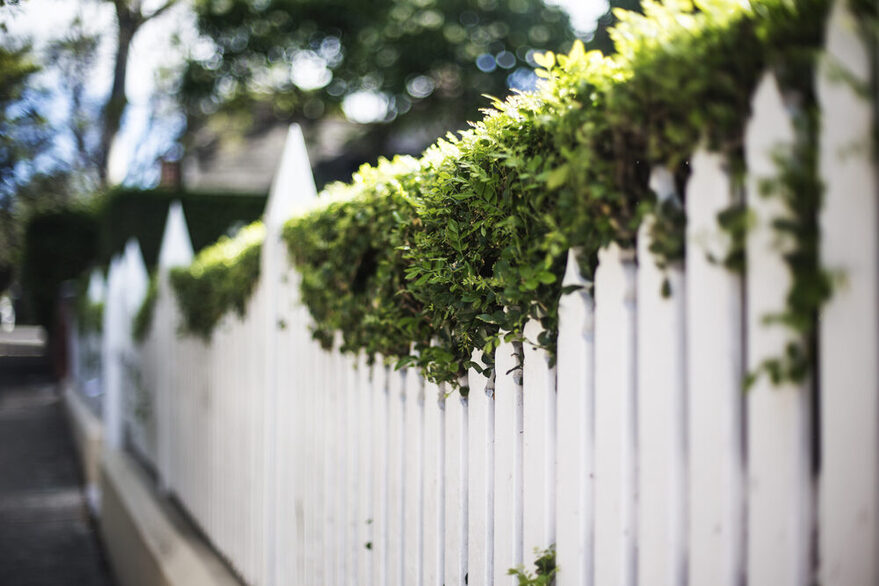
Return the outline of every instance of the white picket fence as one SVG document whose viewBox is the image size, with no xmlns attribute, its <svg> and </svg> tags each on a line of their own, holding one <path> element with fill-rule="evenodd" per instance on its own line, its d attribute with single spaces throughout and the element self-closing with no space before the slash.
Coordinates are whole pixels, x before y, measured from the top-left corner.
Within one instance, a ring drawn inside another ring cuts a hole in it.
<svg viewBox="0 0 879 586">
<path fill-rule="evenodd" d="M 763 317 L 784 307 L 789 278 L 771 221 L 785 213 L 774 200 L 756 196 L 757 180 L 777 173 L 770 152 L 794 139 L 790 121 L 774 78 L 767 74 L 758 88 L 745 140 L 750 173 L 744 196 L 757 221 L 747 238 L 747 274 L 735 275 L 707 258 L 724 254 L 729 244 L 716 215 L 736 200 L 722 157 L 701 150 L 693 155 L 687 198 L 687 259 L 663 275 L 648 252 L 650 233 L 642 227 L 637 252 L 612 246 L 602 251 L 592 297 L 583 291 L 562 298 L 557 366 L 550 368 L 546 352 L 524 345 L 524 369 L 513 372 L 516 348 L 506 343 L 496 350 L 497 376 L 492 382 L 471 370 L 467 399 L 422 379 L 417 373 L 322 349 L 310 338 L 308 310 L 298 300 L 298 274 L 290 267 L 279 233 L 282 222 L 316 196 L 300 133 L 293 127 L 269 201 L 261 280 L 242 320 L 229 314 L 208 343 L 177 334 L 178 310 L 167 280 L 168 267 L 187 263 L 193 256 L 179 206 L 170 212 L 160 262 L 160 285 L 152 331 L 140 347 L 125 338 L 132 310 L 124 292 L 139 262 L 135 245 L 111 269 L 105 321 L 105 420 L 111 445 L 121 445 L 124 434 L 244 581 L 256 585 L 470 585 L 515 584 L 507 569 L 533 563 L 536 550 L 556 546 L 559 586 L 576 585 L 866 585 L 879 584 L 879 179 L 868 149 L 851 149 L 870 140 L 871 110 L 849 87 L 822 74 L 818 87 L 823 113 L 820 153 L 826 199 L 821 215 L 822 261 L 846 277 L 821 315 L 817 381 L 773 387 L 764 376 L 746 394 L 742 377 L 765 358 L 780 354 L 790 334 L 783 327 L 764 325 Z M 827 53 L 858 76 L 868 75 L 867 53 L 853 35 L 851 18 L 837 5 L 830 23 Z M 660 197 L 674 197 L 669 173 L 656 169 L 651 183 Z M 582 282 L 571 250 L 565 282 Z M 660 293 L 668 276 L 672 295 Z"/>
</svg>

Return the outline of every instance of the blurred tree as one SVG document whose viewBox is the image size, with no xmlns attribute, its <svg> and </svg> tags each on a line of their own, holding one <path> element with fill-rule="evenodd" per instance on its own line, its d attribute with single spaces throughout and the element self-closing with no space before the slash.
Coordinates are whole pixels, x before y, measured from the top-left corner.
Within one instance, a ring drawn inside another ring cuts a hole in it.
<svg viewBox="0 0 879 586">
<path fill-rule="evenodd" d="M 315 121 L 343 110 L 350 120 L 369 125 L 368 141 L 378 154 L 388 150 L 391 135 L 406 135 L 412 145 L 407 150 L 417 151 L 446 131 L 463 127 L 467 120 L 479 118 L 478 108 L 489 104 L 482 94 L 503 96 L 511 89 L 529 90 L 535 83 L 533 53 L 546 50 L 567 51 L 574 37 L 566 11 L 538 0 L 196 0 L 194 4 L 201 38 L 185 70 L 179 92 L 193 129 L 218 111 L 251 117 L 267 111 L 277 120 Z"/>
<path fill-rule="evenodd" d="M 641 6 L 641 0 L 610 0 L 607 12 L 597 19 L 595 31 L 592 33 L 592 37 L 585 43 L 587 50 L 599 50 L 607 56 L 615 52 L 614 44 L 610 36 L 609 31 L 619 21 L 613 11 L 618 9 L 643 13 Z"/>
<path fill-rule="evenodd" d="M 32 61 L 28 47 L 13 47 L 0 45 L 0 293 L 8 287 L 12 278 L 12 268 L 17 260 L 21 233 L 15 196 L 20 185 L 28 179 L 21 163 L 31 160 L 46 146 L 49 135 L 43 119 L 37 112 L 28 96 L 30 79 L 39 69 Z"/>
<path fill-rule="evenodd" d="M 176 4 L 177 0 L 167 0 L 157 8 L 149 12 L 145 11 L 143 0 L 104 0 L 113 4 L 117 22 L 113 80 L 110 94 L 101 111 L 100 120 L 101 133 L 97 154 L 97 166 L 101 184 L 106 186 L 110 150 L 114 139 L 119 131 L 123 115 L 128 102 L 125 89 L 128 70 L 128 58 L 132 40 L 143 25 L 162 14 Z"/>
</svg>

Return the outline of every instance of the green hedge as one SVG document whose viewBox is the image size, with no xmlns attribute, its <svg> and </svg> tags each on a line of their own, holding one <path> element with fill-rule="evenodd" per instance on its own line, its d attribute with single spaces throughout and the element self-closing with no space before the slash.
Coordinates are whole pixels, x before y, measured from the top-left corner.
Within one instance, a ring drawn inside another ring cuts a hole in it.
<svg viewBox="0 0 879 586">
<path fill-rule="evenodd" d="M 250 224 L 263 215 L 266 199 L 266 194 L 216 193 L 201 193 L 162 189 L 142 190 L 127 188 L 116 188 L 101 196 L 97 207 L 100 220 L 100 262 L 105 265 L 113 255 L 122 251 L 127 240 L 133 236 L 138 238 L 147 266 L 151 267 L 156 264 L 169 205 L 176 200 L 181 201 L 189 230 L 194 250 L 198 251 L 229 232 L 231 227 Z"/>
<path fill-rule="evenodd" d="M 684 219 L 680 206 L 658 205 L 647 184 L 652 166 L 663 165 L 674 171 L 680 186 L 687 179 L 689 156 L 701 142 L 727 155 L 737 176 L 743 171 L 742 140 L 753 91 L 764 70 L 775 69 L 785 90 L 800 96 L 804 119 L 814 110 L 812 65 L 821 42 L 827 7 L 825 0 L 771 0 L 747 6 L 731 0 L 644 3 L 645 15 L 619 12 L 620 23 L 612 32 L 619 54 L 609 58 L 575 45 L 569 55 L 544 55 L 539 61 L 544 84 L 536 93 L 495 100 L 482 121 L 460 136 L 441 140 L 418 161 L 400 160 L 361 170 L 350 186 L 333 186 L 334 202 L 287 223 L 285 234 L 293 258 L 302 274 L 302 294 L 316 321 L 316 336 L 327 342 L 331 331 L 342 330 L 346 349 L 379 352 L 418 364 L 432 380 L 455 383 L 471 366 L 470 349 L 482 348 L 488 357 L 502 340 L 523 341 L 523 328 L 529 317 L 541 320 L 545 333 L 534 343 L 553 350 L 565 252 L 570 246 L 580 248 L 583 275 L 592 279 L 598 249 L 614 241 L 631 248 L 644 213 L 656 212 L 654 256 L 661 267 L 684 256 Z M 820 202 L 820 184 L 801 182 L 809 191 L 783 201 L 798 213 L 800 249 L 791 269 L 804 287 L 817 287 L 811 295 L 796 295 L 791 310 L 813 325 L 815 311 L 827 294 L 814 243 L 818 235 L 809 229 Z M 731 208 L 724 217 L 741 217 Z M 742 223 L 727 221 L 733 232 Z M 407 355 L 412 344 L 418 353 Z"/>
<path fill-rule="evenodd" d="M 90 204 L 38 213 L 27 220 L 21 266 L 26 310 L 37 323 L 50 327 L 54 313 L 54 304 L 61 281 L 78 277 L 82 272 L 94 266 L 108 264 L 113 255 L 122 252 L 128 239 L 135 236 L 139 241 L 147 267 L 154 267 L 157 259 L 169 206 L 174 201 L 181 200 L 195 251 L 211 244 L 235 227 L 249 224 L 262 215 L 266 199 L 266 194 L 197 193 L 162 189 L 148 190 L 117 188 L 95 198 Z"/>
<path fill-rule="evenodd" d="M 189 267 L 173 268 L 170 274 L 171 285 L 175 290 L 182 317 L 181 330 L 208 339 L 217 323 L 232 308 L 242 317 L 246 311 L 246 305 L 259 279 L 261 249 L 265 231 L 262 222 L 256 222 L 239 231 L 235 238 L 223 237 L 217 243 L 202 250 Z M 148 296 L 140 313 L 151 312 L 154 295 Z M 139 334 L 144 337 L 146 329 Z"/>
<path fill-rule="evenodd" d="M 764 70 L 774 71 L 785 93 L 798 105 L 793 113 L 798 132 L 797 146 L 780 158 L 778 180 L 763 195 L 777 198 L 792 212 L 791 222 L 777 223 L 775 229 L 792 235 L 798 246 L 784 257 L 793 277 L 785 312 L 767 318 L 795 330 L 803 341 L 760 368 L 775 380 L 807 377 L 814 347 L 815 316 L 830 294 L 829 280 L 818 259 L 817 217 L 822 193 L 814 156 L 818 115 L 813 88 L 815 58 L 821 47 L 829 0 L 768 0 L 749 4 L 731 0 L 676 1 L 665 4 L 644 2 L 645 15 L 618 12 L 620 22 L 611 33 L 619 53 L 611 57 L 586 52 L 578 42 L 568 55 L 546 54 L 538 58 L 544 83 L 536 92 L 494 101 L 472 130 L 439 141 L 419 159 L 401 158 L 361 168 L 350 184 L 333 184 L 320 195 L 326 204 L 286 223 L 284 234 L 291 257 L 302 275 L 301 294 L 315 321 L 315 336 L 328 346 L 335 331 L 343 333 L 343 350 L 379 353 L 419 367 L 432 381 L 456 384 L 471 366 L 471 349 L 482 349 L 487 361 L 502 340 L 524 342 L 523 325 L 531 318 L 541 320 L 544 334 L 530 342 L 554 351 L 565 251 L 578 247 L 582 274 L 591 282 L 599 249 L 613 242 L 632 248 L 644 214 L 655 213 L 652 252 L 660 268 L 683 258 L 685 223 L 682 202 L 658 204 L 648 185 L 651 168 L 660 164 L 673 171 L 679 187 L 686 183 L 689 157 L 700 144 L 727 156 L 734 183 L 744 177 L 743 135 L 753 92 Z M 731 270 L 742 270 L 747 211 L 735 204 L 718 216 L 720 227 L 730 232 L 733 245 L 721 262 Z M 220 314 L 254 284 L 243 279 L 234 285 L 240 293 L 211 296 L 212 319 L 200 321 L 199 333 L 206 336 Z M 196 296 L 178 286 L 185 312 L 204 311 L 195 301 L 209 295 L 207 289 Z M 256 270 L 238 272 L 255 279 Z"/>
<path fill-rule="evenodd" d="M 72 208 L 37 213 L 28 220 L 24 232 L 21 280 L 29 310 L 35 322 L 50 330 L 55 318 L 56 303 L 61 283 L 65 281 L 75 279 L 92 266 L 98 252 L 98 222 L 91 210 L 84 208 Z"/>
</svg>

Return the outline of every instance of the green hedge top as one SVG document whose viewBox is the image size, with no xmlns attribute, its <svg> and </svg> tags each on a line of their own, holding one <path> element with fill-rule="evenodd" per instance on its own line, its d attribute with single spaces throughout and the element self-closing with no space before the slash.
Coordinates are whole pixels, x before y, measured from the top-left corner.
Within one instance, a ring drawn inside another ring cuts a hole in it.
<svg viewBox="0 0 879 586">
<path fill-rule="evenodd" d="M 223 237 L 217 243 L 202 250 L 189 267 L 171 269 L 170 277 L 183 317 L 181 325 L 182 330 L 208 339 L 219 320 L 232 308 L 242 317 L 245 313 L 247 303 L 259 279 L 261 246 L 266 234 L 262 222 L 255 222 L 240 230 L 234 238 Z M 152 312 L 153 297 L 145 300 L 143 311 Z M 141 336 L 147 332 L 148 322 L 144 327 Z"/>
<path fill-rule="evenodd" d="M 98 216 L 100 220 L 100 244 L 101 262 L 106 264 L 113 255 L 122 251 L 127 240 L 133 236 L 138 239 L 147 266 L 152 268 L 156 264 L 169 206 L 175 200 L 181 200 L 194 250 L 198 251 L 216 241 L 233 227 L 246 225 L 260 218 L 264 210 L 266 199 L 266 194 L 220 193 L 202 193 L 163 189 L 143 190 L 128 188 L 116 188 L 103 195 L 98 204 Z"/>
<path fill-rule="evenodd" d="M 336 331 L 343 333 L 343 349 L 398 358 L 400 364 L 416 364 L 432 381 L 458 384 L 470 366 L 492 374 L 491 356 L 502 340 L 523 342 L 526 321 L 537 318 L 544 328 L 538 339 L 527 341 L 552 350 L 557 332 L 558 306 L 566 250 L 578 247 L 582 274 L 591 282 L 599 249 L 612 242 L 631 248 L 645 212 L 655 214 L 652 251 L 660 268 L 683 258 L 685 219 L 680 201 L 658 204 L 648 185 L 650 170 L 659 164 L 673 171 L 680 187 L 689 175 L 688 158 L 700 143 L 727 156 L 736 181 L 744 171 L 743 134 L 753 92 L 763 71 L 773 69 L 786 93 L 798 99 L 798 144 L 779 165 L 779 186 L 771 190 L 792 211 L 792 220 L 774 228 L 794 234 L 798 249 L 785 258 L 793 276 L 787 311 L 775 320 L 794 328 L 805 342 L 769 369 L 781 376 L 803 376 L 818 307 L 829 295 L 826 276 L 818 261 L 816 216 L 822 196 L 814 158 L 817 112 L 812 88 L 814 58 L 821 46 L 828 0 L 771 0 L 749 4 L 731 0 L 644 2 L 645 16 L 620 11 L 620 24 L 611 32 L 619 53 L 609 58 L 576 43 L 568 55 L 544 54 L 539 61 L 544 82 L 536 92 L 494 101 L 469 131 L 440 140 L 418 160 L 404 157 L 361 168 L 350 184 L 334 184 L 321 193 L 322 205 L 288 221 L 283 231 L 291 257 L 302 275 L 301 294 L 315 320 L 314 336 L 329 346 Z M 200 255 L 192 267 L 172 273 L 188 329 L 206 337 L 225 311 L 234 306 L 241 313 L 259 272 L 257 227 Z M 738 205 L 719 215 L 720 226 L 732 233 L 734 243 L 724 264 L 734 270 L 742 268 L 741 244 L 747 220 Z M 469 360 L 473 348 L 483 350 L 484 367 Z"/>
<path fill-rule="evenodd" d="M 292 257 L 302 274 L 302 294 L 316 322 L 315 336 L 327 343 L 333 330 L 341 330 L 345 349 L 402 357 L 404 363 L 417 363 L 434 381 L 455 383 L 471 366 L 470 349 L 483 348 L 486 360 L 502 339 L 523 341 L 523 326 L 530 317 L 541 320 L 545 333 L 531 342 L 552 349 L 557 329 L 557 311 L 566 249 L 578 246 L 584 276 L 592 279 L 598 249 L 613 241 L 631 247 L 645 211 L 656 212 L 653 250 L 661 266 L 682 257 L 684 219 L 680 207 L 658 206 L 647 184 L 653 165 L 670 167 L 681 185 L 689 172 L 687 160 L 700 142 L 728 155 L 734 169 L 743 170 L 742 137 L 753 91 L 764 70 L 774 68 L 786 90 L 794 90 L 810 105 L 813 58 L 820 46 L 827 5 L 826 0 L 771 0 L 750 4 L 729 0 L 644 2 L 645 15 L 619 11 L 620 24 L 611 32 L 620 53 L 611 57 L 585 52 L 578 42 L 568 55 L 545 54 L 539 61 L 544 82 L 537 92 L 494 101 L 484 117 L 467 132 L 441 140 L 418 161 L 400 159 L 361 169 L 351 185 L 335 185 L 331 204 L 287 222 L 285 234 Z"/>
</svg>

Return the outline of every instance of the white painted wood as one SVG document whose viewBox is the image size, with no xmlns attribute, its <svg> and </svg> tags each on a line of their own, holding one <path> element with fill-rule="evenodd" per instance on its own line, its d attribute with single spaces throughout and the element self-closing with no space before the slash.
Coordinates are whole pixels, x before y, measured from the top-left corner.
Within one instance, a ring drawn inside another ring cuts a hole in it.
<svg viewBox="0 0 879 586">
<path fill-rule="evenodd" d="M 833 73 L 841 66 L 853 78 L 869 84 L 871 63 L 868 50 L 858 35 L 858 24 L 843 1 L 834 2 L 826 34 L 826 57 L 821 66 L 816 86 L 822 111 L 819 148 L 820 173 L 825 186 L 824 205 L 820 218 L 822 266 L 843 275 L 843 281 L 821 312 L 819 341 L 820 355 L 820 429 L 821 471 L 819 489 L 819 583 L 831 586 L 852 585 L 861 586 L 879 583 L 879 395 L 879 371 L 876 359 L 879 353 L 879 279 L 876 272 L 879 265 L 879 208 L 879 182 L 875 160 L 871 160 L 871 131 L 875 123 L 871 104 Z"/>
<path fill-rule="evenodd" d="M 358 515 L 357 519 L 358 533 L 358 553 L 357 584 L 371 585 L 371 564 L 375 553 L 366 545 L 372 543 L 373 537 L 371 487 L 372 454 L 371 449 L 371 416 L 370 412 L 371 398 L 369 376 L 370 369 L 367 364 L 365 355 L 361 354 L 358 363 L 358 385 L 360 425 L 358 429 L 360 438 L 359 445 L 359 463 L 358 467 L 359 487 Z"/>
<path fill-rule="evenodd" d="M 749 584 L 756 586 L 785 584 L 804 585 L 811 582 L 810 544 L 812 531 L 810 461 L 810 389 L 808 384 L 775 384 L 766 376 L 760 376 L 747 394 L 748 486 L 748 539 L 747 562 Z M 760 193 L 760 181 L 777 177 L 778 171 L 773 155 L 790 147 L 794 140 L 794 132 L 773 74 L 765 74 L 753 97 L 753 114 L 746 127 L 745 151 L 748 174 L 746 201 L 754 222 L 747 236 L 746 306 L 747 366 L 749 372 L 756 372 L 765 360 L 782 357 L 789 343 L 805 344 L 782 324 L 766 324 L 766 318 L 784 311 L 791 280 L 783 255 L 793 249 L 793 240 L 783 240 L 779 232 L 772 227 L 773 222 L 790 217 L 779 197 L 768 197 Z"/>
<path fill-rule="evenodd" d="M 423 384 L 418 371 L 414 368 L 408 368 L 405 372 L 404 402 L 405 418 L 404 439 L 403 443 L 404 457 L 405 496 L 404 525 L 401 536 L 404 547 L 403 559 L 405 572 L 403 584 L 416 586 L 420 584 L 420 573 L 422 565 L 422 546 L 423 536 L 420 525 L 422 510 L 423 489 L 421 482 L 423 467 L 422 453 L 423 439 L 423 398 L 422 394 Z"/>
<path fill-rule="evenodd" d="M 742 584 L 744 557 L 744 451 L 742 369 L 742 317 L 741 278 L 711 259 L 724 259 L 731 243 L 717 223 L 717 215 L 735 202 L 723 157 L 700 149 L 691 158 L 692 174 L 687 186 L 686 208 L 688 216 L 686 262 L 687 383 L 689 467 L 689 584 L 713 584 L 729 586 Z"/>
<path fill-rule="evenodd" d="M 425 586 L 442 583 L 441 578 L 443 567 L 439 550 L 444 547 L 443 534 L 440 527 L 442 494 L 440 489 L 442 466 L 443 461 L 440 457 L 441 429 L 440 388 L 435 384 L 427 381 L 424 386 L 424 440 L 423 515 L 423 582 Z"/>
<path fill-rule="evenodd" d="M 372 551 L 372 583 L 378 586 L 385 586 L 387 582 L 387 553 L 388 545 L 387 522 L 387 457 L 388 451 L 387 430 L 387 368 L 383 364 L 383 359 L 379 354 L 372 368 L 372 396 L 373 404 L 372 419 L 373 423 L 371 434 L 373 439 L 372 484 L 373 513 L 371 519 L 373 532 Z"/>
<path fill-rule="evenodd" d="M 594 322 L 592 297 L 585 288 L 587 283 L 580 272 L 575 251 L 569 250 L 563 285 L 585 287 L 560 298 L 559 306 L 558 370 L 557 377 L 558 408 L 557 529 L 557 562 L 560 570 L 557 580 L 559 586 L 591 585 L 594 569 L 592 541 L 593 531 L 593 463 L 594 419 L 593 415 L 594 395 Z"/>
<path fill-rule="evenodd" d="M 515 584 L 515 579 L 507 575 L 507 570 L 522 564 L 521 519 L 521 484 L 516 483 L 522 479 L 516 475 L 517 444 L 521 438 L 519 421 L 516 416 L 521 413 L 516 404 L 521 405 L 522 395 L 520 374 L 511 371 L 517 363 L 516 351 L 512 343 L 504 342 L 495 351 L 495 435 L 495 467 L 494 480 L 495 484 L 494 507 L 494 585 Z"/>
<path fill-rule="evenodd" d="M 445 424 L 445 540 L 444 554 L 445 566 L 443 583 L 450 586 L 459 586 L 464 584 L 461 569 L 463 560 L 461 546 L 462 514 L 467 493 L 461 491 L 462 470 L 461 463 L 464 410 L 460 395 L 457 390 L 454 390 L 447 384 L 442 387 L 447 396 L 444 404 Z"/>
<path fill-rule="evenodd" d="M 171 462 L 173 447 L 175 443 L 174 426 L 171 425 L 171 414 L 175 395 L 171 394 L 173 373 L 179 368 L 174 347 L 176 336 L 176 320 L 174 315 L 175 303 L 169 282 L 168 273 L 173 267 L 186 266 L 192 262 L 193 251 L 183 209 L 179 201 L 175 201 L 170 205 L 164 228 L 158 259 L 157 298 L 152 328 L 154 335 L 154 343 L 163 365 L 152 365 L 157 375 L 155 392 L 156 394 L 158 471 L 160 487 L 166 492 L 171 489 Z"/>
<path fill-rule="evenodd" d="M 639 479 L 638 576 L 650 577 L 650 583 L 682 586 L 686 584 L 686 472 L 685 313 L 684 274 L 679 262 L 664 271 L 658 268 L 650 250 L 653 216 L 648 216 L 643 222 L 638 234 L 637 320 L 638 342 L 638 457 Z M 675 198 L 673 177 L 665 168 L 654 169 L 650 185 L 661 200 Z M 664 282 L 669 286 L 669 296 L 663 294 Z"/>
<path fill-rule="evenodd" d="M 103 370 L 104 396 L 102 404 L 102 412 L 104 432 L 103 439 L 109 446 L 117 448 L 121 445 L 122 434 L 121 385 L 121 365 L 118 357 L 120 341 L 120 327 L 123 316 L 119 314 L 122 307 L 120 296 L 121 260 L 117 257 L 111 261 L 108 272 L 107 287 L 107 299 L 104 306 L 102 319 L 103 325 L 102 364 Z"/>
<path fill-rule="evenodd" d="M 388 433 L 387 442 L 387 459 L 388 463 L 387 482 L 388 487 L 386 519 L 388 540 L 387 555 L 387 584 L 398 586 L 404 586 L 403 568 L 405 553 L 404 528 L 405 486 L 405 437 L 405 372 L 390 367 L 387 398 L 388 407 L 387 426 Z"/>
<path fill-rule="evenodd" d="M 284 222 L 296 213 L 300 213 L 313 203 L 317 196 L 303 134 L 298 124 L 291 124 L 278 167 L 272 185 L 264 217 L 267 234 L 277 234 Z"/>
<path fill-rule="evenodd" d="M 494 400 L 485 393 L 489 381 L 472 367 L 468 373 L 469 392 L 467 401 L 468 443 L 466 456 L 468 460 L 468 531 L 467 580 L 468 584 L 479 583 L 489 585 L 493 584 L 493 576 L 489 566 L 489 555 L 493 548 L 493 541 L 487 528 L 493 524 L 493 509 L 490 505 L 489 487 L 493 488 L 492 480 L 494 468 L 489 455 L 494 450 L 493 426 L 489 424 L 489 402 Z M 482 355 L 480 351 L 473 351 L 472 360 L 480 364 Z"/>
<path fill-rule="evenodd" d="M 446 433 L 447 424 L 446 407 L 446 397 L 447 391 L 444 385 L 440 385 L 438 391 L 438 426 L 436 448 L 437 481 L 436 514 L 437 532 L 436 555 L 437 583 L 445 584 L 446 578 L 446 516 L 447 484 L 445 463 L 447 438 Z"/>
<path fill-rule="evenodd" d="M 636 469 L 635 438 L 636 431 L 635 330 L 635 269 L 631 252 L 621 250 L 615 243 L 600 252 L 595 281 L 596 384 L 595 389 L 595 580 L 596 584 L 634 586 L 636 579 L 636 520 L 635 513 Z"/>
<path fill-rule="evenodd" d="M 523 378 L 524 470 L 528 471 L 523 478 L 523 553 L 526 566 L 530 567 L 537 554 L 555 543 L 556 465 L 556 403 L 555 370 L 549 366 L 550 354 L 536 346 L 542 328 L 539 321 L 532 319 L 525 325 L 524 334 L 526 341 L 523 345 Z"/>
</svg>

